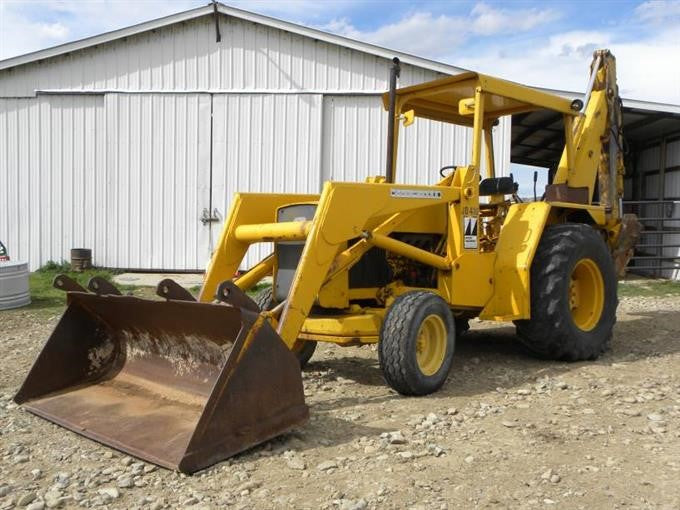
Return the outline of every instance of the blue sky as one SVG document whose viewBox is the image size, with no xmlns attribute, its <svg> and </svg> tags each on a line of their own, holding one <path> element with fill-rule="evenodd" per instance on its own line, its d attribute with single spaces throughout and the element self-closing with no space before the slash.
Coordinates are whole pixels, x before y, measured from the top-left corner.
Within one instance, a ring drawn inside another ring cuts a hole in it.
<svg viewBox="0 0 680 510">
<path fill-rule="evenodd" d="M 587 67 L 593 48 L 608 47 L 617 55 L 621 93 L 627 97 L 680 104 L 680 1 L 505 1 L 446 1 L 270 0 L 237 0 L 226 3 L 233 6 L 307 25 L 452 64 L 485 72 L 532 85 L 581 91 L 585 86 Z M 0 59 L 17 55 L 112 30 L 206 4 L 207 0 L 64 0 L 56 1 L 0 0 Z"/>
</svg>

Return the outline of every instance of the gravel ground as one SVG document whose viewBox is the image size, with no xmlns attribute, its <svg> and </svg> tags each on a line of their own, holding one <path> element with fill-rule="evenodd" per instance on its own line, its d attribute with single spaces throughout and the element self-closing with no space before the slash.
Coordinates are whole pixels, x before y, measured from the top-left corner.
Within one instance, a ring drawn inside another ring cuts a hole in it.
<svg viewBox="0 0 680 510">
<path fill-rule="evenodd" d="M 331 509 L 516 507 L 533 508 L 680 508 L 680 297 L 622 298 L 612 350 L 596 362 L 562 363 L 539 361 L 528 357 L 515 339 L 514 328 L 479 322 L 458 342 L 456 360 L 444 390 L 425 398 L 402 398 L 384 386 L 374 349 L 320 347 L 303 377 L 312 419 L 306 426 L 190 477 L 159 469 L 83 438 L 20 410 L 11 399 L 58 318 L 34 311 L 0 312 L 0 492 L 0 509 L 20 507 L 31 509 L 93 507 L 124 508 L 327 508 Z"/>
</svg>

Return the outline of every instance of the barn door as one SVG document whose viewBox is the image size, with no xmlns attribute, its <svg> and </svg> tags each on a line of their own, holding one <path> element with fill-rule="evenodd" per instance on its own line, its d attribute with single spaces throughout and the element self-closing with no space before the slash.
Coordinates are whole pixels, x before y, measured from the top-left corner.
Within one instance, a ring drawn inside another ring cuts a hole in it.
<svg viewBox="0 0 680 510">
<path fill-rule="evenodd" d="M 314 94 L 214 94 L 213 99 L 213 121 L 212 210 L 220 220 L 212 224 L 213 238 L 218 237 L 235 192 L 319 193 L 321 185 L 321 152 L 322 96 Z M 241 269 L 249 268 L 271 251 L 271 246 L 262 244 L 251 247 Z"/>
<path fill-rule="evenodd" d="M 210 254 L 210 234 L 211 224 L 204 219 L 210 208 L 210 158 L 211 98 L 209 94 L 106 94 L 107 142 L 106 186 L 100 199 L 106 201 L 105 213 L 107 217 L 105 223 L 108 234 L 102 241 L 108 245 L 102 251 L 107 254 L 103 265 L 111 267 L 162 270 L 204 270 Z"/>
</svg>

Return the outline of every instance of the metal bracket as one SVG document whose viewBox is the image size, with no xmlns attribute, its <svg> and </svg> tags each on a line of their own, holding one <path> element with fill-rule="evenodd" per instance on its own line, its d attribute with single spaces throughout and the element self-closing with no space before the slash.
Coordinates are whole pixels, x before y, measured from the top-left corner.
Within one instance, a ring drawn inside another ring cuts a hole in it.
<svg viewBox="0 0 680 510">
<path fill-rule="evenodd" d="M 249 310 L 258 313 L 261 311 L 258 305 L 244 292 L 231 280 L 227 280 L 219 284 L 215 298 L 220 301 L 234 307 Z"/>
<path fill-rule="evenodd" d="M 59 274 L 54 278 L 53 283 L 53 287 L 59 290 L 70 292 L 80 292 L 87 293 L 87 290 L 74 280 L 71 278 L 63 274 Z"/>
<path fill-rule="evenodd" d="M 173 280 L 171 279 L 164 279 L 157 284 L 156 294 L 159 296 L 169 300 L 186 301 L 196 301 L 196 298 L 186 289 Z"/>
<path fill-rule="evenodd" d="M 221 221 L 221 218 L 219 216 L 219 212 L 216 207 L 211 214 L 208 208 L 204 208 L 201 216 L 200 220 L 203 225 L 207 224 Z"/>
<path fill-rule="evenodd" d="M 90 279 L 88 283 L 88 289 L 92 292 L 98 295 L 122 295 L 119 289 L 118 289 L 112 284 L 108 281 L 101 277 L 95 276 Z"/>
<path fill-rule="evenodd" d="M 221 36 L 219 24 L 219 18 L 218 5 L 216 1 L 217 0 L 212 0 L 213 12 L 216 34 L 216 41 L 217 43 L 221 42 Z"/>
</svg>

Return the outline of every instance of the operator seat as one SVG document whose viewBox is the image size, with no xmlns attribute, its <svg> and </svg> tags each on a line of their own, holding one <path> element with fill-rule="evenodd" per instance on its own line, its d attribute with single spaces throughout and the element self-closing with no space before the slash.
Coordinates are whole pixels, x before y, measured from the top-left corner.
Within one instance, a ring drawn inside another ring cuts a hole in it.
<svg viewBox="0 0 680 510">
<path fill-rule="evenodd" d="M 486 196 L 501 194 L 506 195 L 511 195 L 517 192 L 518 188 L 518 184 L 514 182 L 513 177 L 495 177 L 493 178 L 486 178 L 480 181 L 479 186 L 479 196 Z"/>
</svg>

